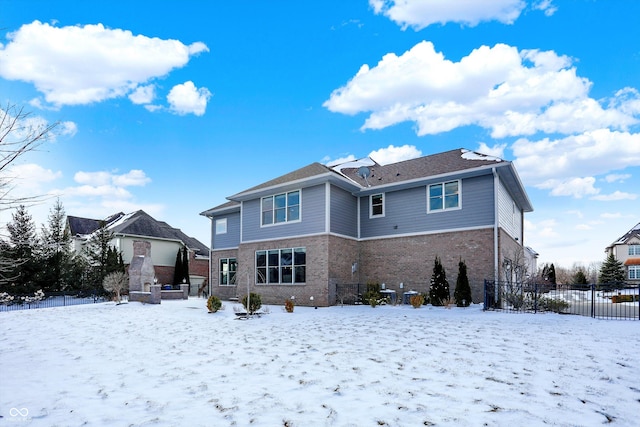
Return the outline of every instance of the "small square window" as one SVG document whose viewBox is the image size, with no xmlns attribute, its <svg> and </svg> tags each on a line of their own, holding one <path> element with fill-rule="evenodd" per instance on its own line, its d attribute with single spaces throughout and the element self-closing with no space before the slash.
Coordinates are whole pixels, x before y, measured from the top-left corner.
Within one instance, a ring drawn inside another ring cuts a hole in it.
<svg viewBox="0 0 640 427">
<path fill-rule="evenodd" d="M 227 233 L 227 218 L 223 218 L 221 219 L 217 219 L 215 222 L 215 234 L 223 234 Z"/>
<path fill-rule="evenodd" d="M 384 194 L 376 194 L 370 196 L 370 217 L 380 216 L 384 216 Z"/>
</svg>

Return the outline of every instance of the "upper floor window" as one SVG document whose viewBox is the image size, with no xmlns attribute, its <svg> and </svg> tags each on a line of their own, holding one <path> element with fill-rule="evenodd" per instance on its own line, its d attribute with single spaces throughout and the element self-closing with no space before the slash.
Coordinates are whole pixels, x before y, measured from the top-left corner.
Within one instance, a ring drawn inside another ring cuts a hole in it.
<svg viewBox="0 0 640 427">
<path fill-rule="evenodd" d="M 261 201 L 262 225 L 269 225 L 286 222 L 297 221 L 300 219 L 300 190 L 298 190 L 267 197 L 263 197 Z"/>
<path fill-rule="evenodd" d="M 640 255 L 640 244 L 632 244 L 628 246 L 628 255 L 632 256 L 636 255 Z"/>
<path fill-rule="evenodd" d="M 384 203 L 384 194 L 375 194 L 370 196 L 370 217 L 385 216 Z"/>
<path fill-rule="evenodd" d="M 223 234 L 227 233 L 227 218 L 223 218 L 221 219 L 217 219 L 215 222 L 215 234 Z"/>
<path fill-rule="evenodd" d="M 460 180 L 429 185 L 428 190 L 428 212 L 456 209 L 460 209 Z"/>
</svg>

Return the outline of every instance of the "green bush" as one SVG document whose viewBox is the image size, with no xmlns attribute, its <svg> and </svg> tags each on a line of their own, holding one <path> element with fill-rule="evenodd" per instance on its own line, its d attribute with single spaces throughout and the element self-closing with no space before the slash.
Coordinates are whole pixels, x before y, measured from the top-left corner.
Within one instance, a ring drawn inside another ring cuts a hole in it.
<svg viewBox="0 0 640 427">
<path fill-rule="evenodd" d="M 544 297 L 539 299 L 538 304 L 541 309 L 545 311 L 550 311 L 558 313 L 563 313 L 570 307 L 569 303 L 561 299 Z"/>
<path fill-rule="evenodd" d="M 209 312 L 214 313 L 218 311 L 221 308 L 222 304 L 221 300 L 217 297 L 214 295 L 212 295 L 208 298 L 207 303 L 207 307 L 209 311 Z"/>
<path fill-rule="evenodd" d="M 246 294 L 242 299 L 241 302 L 245 309 L 247 310 L 248 314 L 253 314 L 257 312 L 261 307 L 262 303 L 261 302 L 261 295 L 251 292 L 248 297 Z M 247 300 L 249 296 L 249 308 L 247 305 Z"/>
<path fill-rule="evenodd" d="M 380 302 L 381 297 L 380 294 L 380 284 L 370 282 L 366 284 L 367 289 L 363 295 L 363 303 L 371 305 L 372 307 L 376 307 Z"/>
</svg>

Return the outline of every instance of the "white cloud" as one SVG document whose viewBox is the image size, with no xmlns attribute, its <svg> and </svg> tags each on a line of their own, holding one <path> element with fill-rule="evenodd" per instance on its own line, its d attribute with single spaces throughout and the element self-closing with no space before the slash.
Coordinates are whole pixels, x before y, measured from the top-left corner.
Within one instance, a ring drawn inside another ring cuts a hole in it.
<svg viewBox="0 0 640 427">
<path fill-rule="evenodd" d="M 132 170 L 127 173 L 119 175 L 114 175 L 112 178 L 113 185 L 126 187 L 129 186 L 144 186 L 152 180 L 146 176 L 145 172 L 141 170 Z"/>
<path fill-rule="evenodd" d="M 44 193 L 43 184 L 48 184 L 62 177 L 62 172 L 44 168 L 38 164 L 30 163 L 25 164 L 12 164 L 6 174 L 3 174 L 10 184 L 15 186 L 14 190 L 16 197 L 31 197 L 40 195 Z"/>
<path fill-rule="evenodd" d="M 147 177 L 144 171 L 135 169 L 123 174 L 118 174 L 111 172 L 104 171 L 90 172 L 79 171 L 74 175 L 74 179 L 77 183 L 95 187 L 108 186 L 124 187 L 133 186 L 143 186 L 152 181 Z"/>
<path fill-rule="evenodd" d="M 368 156 L 378 163 L 382 165 L 398 162 L 415 158 L 422 156 L 422 152 L 413 145 L 407 145 L 399 146 L 389 145 L 388 147 L 379 149 L 371 152 Z"/>
<path fill-rule="evenodd" d="M 202 116 L 205 113 L 208 100 L 212 95 L 207 88 L 196 88 L 192 81 L 186 81 L 188 82 L 174 86 L 167 97 L 171 110 L 180 115 L 190 114 L 191 113 L 198 116 Z"/>
<path fill-rule="evenodd" d="M 383 14 L 404 28 L 410 27 L 419 30 L 436 23 L 445 24 L 450 21 L 470 26 L 474 26 L 483 21 L 497 21 L 507 24 L 513 23 L 520 15 L 526 4 L 523 0 L 494 0 L 472 1 L 428 0 L 369 0 L 370 5 L 376 14 Z"/>
<path fill-rule="evenodd" d="M 322 160 L 325 165 L 329 167 L 335 166 L 340 164 L 357 160 L 355 156 L 353 154 L 349 154 L 349 155 L 335 159 L 332 160 L 329 156 L 327 156 Z"/>
<path fill-rule="evenodd" d="M 551 16 L 556 12 L 558 8 L 552 3 L 552 0 L 538 0 L 533 3 L 533 9 L 543 11 L 546 16 Z"/>
<path fill-rule="evenodd" d="M 130 99 L 132 103 L 137 104 L 150 104 L 155 98 L 155 85 L 151 84 L 147 85 L 138 86 L 133 92 L 129 94 L 128 98 Z"/>
<path fill-rule="evenodd" d="M 637 199 L 638 195 L 636 194 L 628 193 L 617 190 L 611 194 L 603 195 L 598 195 L 590 198 L 593 200 L 602 201 L 610 201 L 629 200 L 633 200 Z"/>
<path fill-rule="evenodd" d="M 46 102 L 55 106 L 88 104 L 125 96 L 137 90 L 138 86 L 146 84 L 152 79 L 164 76 L 174 69 L 185 66 L 191 57 L 209 49 L 199 41 L 188 46 L 177 40 L 166 40 L 133 34 L 128 30 L 104 28 L 103 24 L 59 27 L 35 21 L 24 25 L 16 31 L 8 34 L 9 43 L 0 47 L 0 76 L 9 80 L 17 80 L 33 83 L 38 91 L 44 94 Z"/>
<path fill-rule="evenodd" d="M 571 134 L 606 128 L 624 130 L 638 122 L 630 105 L 640 98 L 637 93 L 627 91 L 607 101 L 610 107 L 606 109 L 597 101 L 588 97 L 592 82 L 578 76 L 570 58 L 558 55 L 554 51 L 522 50 L 503 44 L 498 44 L 493 47 L 481 46 L 457 62 L 450 61 L 429 42 L 423 41 L 398 57 L 395 53 L 386 54 L 373 68 L 365 64 L 347 84 L 333 91 L 323 106 L 332 111 L 351 115 L 369 113 L 361 129 L 381 129 L 406 121 L 416 122 L 419 136 L 446 132 L 462 126 L 475 125 L 491 130 L 492 137 L 499 138 L 534 134 L 538 132 Z"/>
<path fill-rule="evenodd" d="M 604 180 L 608 183 L 612 183 L 619 182 L 623 183 L 626 180 L 632 177 L 632 175 L 630 174 L 610 174 L 606 176 L 605 175 Z"/>
<path fill-rule="evenodd" d="M 586 177 L 584 178 L 572 178 L 564 181 L 555 179 L 551 179 L 537 185 L 538 188 L 551 190 L 550 194 L 554 196 L 572 196 L 576 198 L 581 198 L 587 195 L 598 194 L 599 190 L 594 187 L 595 178 L 591 177 Z"/>
</svg>

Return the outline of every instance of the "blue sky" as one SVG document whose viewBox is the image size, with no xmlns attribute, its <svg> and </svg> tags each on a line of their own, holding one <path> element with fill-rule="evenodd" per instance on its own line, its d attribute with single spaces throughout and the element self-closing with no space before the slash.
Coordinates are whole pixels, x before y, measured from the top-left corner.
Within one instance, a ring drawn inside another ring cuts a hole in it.
<svg viewBox="0 0 640 427">
<path fill-rule="evenodd" d="M 513 160 L 536 211 L 526 215 L 525 242 L 540 254 L 539 261 L 565 266 L 603 260 L 605 247 L 640 221 L 640 2 L 633 0 L 486 0 L 478 3 L 435 0 L 271 1 L 184 1 L 177 2 L 0 0 L 0 106 L 21 105 L 40 123 L 60 122 L 54 138 L 16 162 L 12 174 L 20 178 L 16 193 L 59 195 L 68 215 L 97 218 L 142 209 L 208 244 L 211 224 L 198 213 L 226 201 L 225 197 L 313 162 L 327 162 L 368 156 L 385 163 L 462 147 Z M 38 225 L 44 222 L 53 201 L 30 209 Z M 1 212 L 0 221 L 9 221 L 9 212 Z"/>
</svg>

